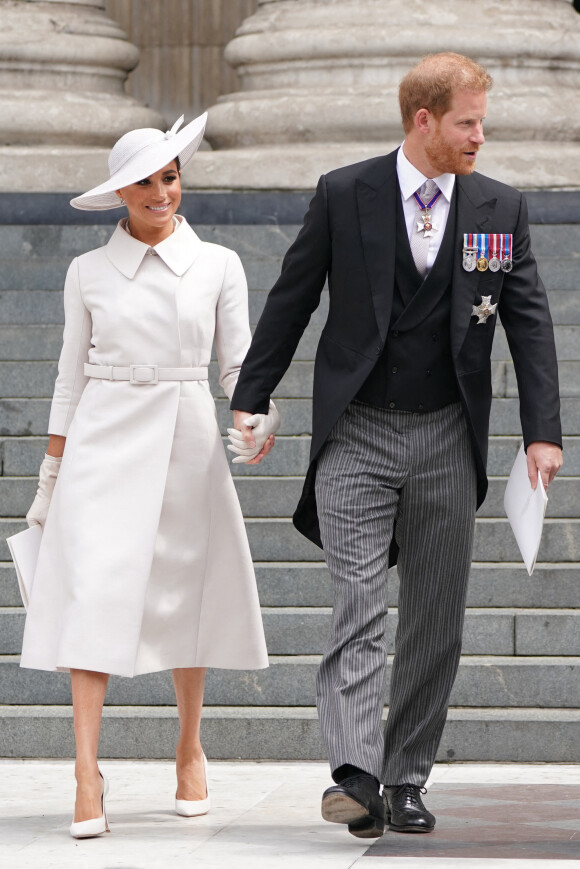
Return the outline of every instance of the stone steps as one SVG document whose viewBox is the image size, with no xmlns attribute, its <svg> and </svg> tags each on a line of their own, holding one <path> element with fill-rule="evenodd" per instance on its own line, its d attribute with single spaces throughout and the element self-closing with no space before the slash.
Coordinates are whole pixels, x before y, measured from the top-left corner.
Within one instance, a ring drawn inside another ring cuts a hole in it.
<svg viewBox="0 0 580 869">
<path fill-rule="evenodd" d="M 246 529 L 254 561 L 323 561 L 322 550 L 304 537 L 295 529 L 290 518 L 246 518 Z M 477 519 L 476 524 L 473 554 L 474 560 L 499 562 L 519 560 L 519 551 L 507 519 Z M 580 560 L 580 519 L 547 519 L 545 524 L 538 558 L 543 561 L 576 562 Z M 24 529 L 27 525 L 23 519 L 0 519 L 0 560 L 8 560 L 9 553 L 3 538 Z"/>
<path fill-rule="evenodd" d="M 0 226 L 0 244 L 3 266 L 0 276 L 0 290 L 61 290 L 67 269 L 73 257 L 107 242 L 113 226 L 72 225 L 68 226 L 23 226 Z M 271 226 L 206 226 L 196 225 L 196 231 L 202 239 L 231 247 L 238 252 L 244 264 L 249 285 L 252 289 L 269 290 L 279 274 L 280 260 L 298 232 L 299 225 Z M 536 225 L 531 227 L 532 244 L 541 268 L 542 277 L 548 290 L 576 290 L 575 277 L 578 265 L 576 252 L 580 247 L 580 226 L 567 224 L 563 228 L 557 225 Z"/>
<path fill-rule="evenodd" d="M 51 398 L 57 371 L 57 362 L 48 360 L 36 361 L 13 361 L 0 361 L 0 394 L 4 399 L 21 398 Z M 281 380 L 273 394 L 275 398 L 311 398 L 312 392 L 314 362 L 296 359 L 292 362 L 289 369 Z M 513 364 L 505 361 L 497 361 L 492 364 L 492 381 L 494 398 L 518 398 L 517 386 Z M 580 361 L 564 361 L 559 364 L 561 395 L 567 398 L 580 396 Z M 213 394 L 217 396 L 221 392 L 218 381 L 219 371 L 217 362 L 211 362 L 209 369 L 209 382 Z"/>
<path fill-rule="evenodd" d="M 436 760 L 442 761 L 488 761 L 527 762 L 531 757 L 537 762 L 577 763 L 577 740 L 580 715 L 579 710 L 532 708 L 517 709 L 455 708 L 451 706 Z M 214 706 L 205 704 L 202 716 L 202 739 L 207 755 L 212 758 L 319 760 L 327 757 L 321 739 L 315 708 L 285 707 L 266 707 Z M 100 757 L 114 758 L 169 758 L 179 735 L 176 707 L 126 706 L 105 706 L 99 746 Z M 20 757 L 24 746 L 26 757 L 71 757 L 74 753 L 72 707 L 65 705 L 27 706 L 0 706 L 0 741 L 5 757 Z"/>
<path fill-rule="evenodd" d="M 543 609 L 478 608 L 467 610 L 464 629 L 462 650 L 464 655 L 487 655 L 492 648 L 494 655 L 510 656 L 551 656 L 580 655 L 580 612 L 574 609 L 552 609 L 548 613 Z M 330 631 L 331 607 L 278 607 L 263 607 L 262 612 L 269 654 L 275 655 L 319 655 L 323 653 Z M 25 615 L 23 607 L 0 607 L 0 655 L 16 655 L 20 653 Z M 399 611 L 395 607 L 390 610 L 387 620 L 388 652 L 394 654 L 394 640 Z"/>
<path fill-rule="evenodd" d="M 62 285 L 55 290 L 38 289 L 30 290 L 0 290 L 0 325 L 37 326 L 41 323 L 48 327 L 55 325 L 62 326 L 64 319 L 62 295 Z M 547 289 L 553 323 L 557 326 L 563 325 L 570 326 L 580 323 L 580 308 L 574 288 L 568 289 Z M 268 290 L 249 289 L 249 306 L 250 324 L 256 325 L 268 295 Z M 323 325 L 328 305 L 327 293 L 323 293 L 320 305 L 312 315 L 311 324 L 316 325 Z M 59 348 L 57 343 L 55 348 L 58 353 Z"/>
<path fill-rule="evenodd" d="M 291 516 L 299 499 L 303 485 L 303 477 L 253 476 L 234 477 L 237 492 L 245 516 L 249 518 L 282 518 Z M 35 495 L 37 487 L 37 477 L 6 477 L 0 477 L 0 517 L 20 517 L 25 514 Z M 547 512 L 549 518 L 573 518 L 577 516 L 580 491 L 580 477 L 563 477 L 555 480 L 551 486 Z M 508 477 L 496 477 L 489 480 L 489 493 L 478 514 L 479 518 L 497 518 L 504 521 L 503 497 Z"/>
<path fill-rule="evenodd" d="M 516 384 L 505 335 L 498 322 L 491 365 L 494 393 L 489 460 L 490 491 L 478 517 L 460 669 L 438 759 L 575 762 L 577 753 L 580 650 L 577 602 L 580 543 L 579 483 L 580 477 L 580 309 L 577 276 L 580 225 L 545 225 L 532 226 L 533 244 L 548 291 L 558 347 L 565 437 L 565 467 L 550 491 L 548 514 L 538 563 L 532 577 L 527 576 L 502 509 L 505 482 L 521 440 Z M 297 350 L 295 360 L 275 393 L 283 424 L 274 452 L 259 467 L 232 466 L 254 559 L 271 661 L 270 670 L 254 672 L 209 671 L 203 725 L 204 748 L 211 757 L 318 759 L 324 757 L 314 705 L 314 677 L 330 621 L 332 594 L 321 551 L 296 532 L 290 521 L 301 488 L 310 450 L 312 361 L 329 306 L 326 291 Z M 18 669 L 18 655 L 24 616 L 4 537 L 26 526 L 22 518 L 34 495 L 37 470 L 44 453 L 50 399 L 62 337 L 62 283 L 71 257 L 107 241 L 111 227 L 87 225 L 0 226 L 0 692 L 0 746 L 5 756 L 70 756 L 73 752 L 69 676 Z M 170 756 L 178 728 L 169 672 L 129 679 L 111 678 L 100 745 L 103 757 Z M 198 227 L 200 237 L 235 248 L 242 258 L 250 284 L 250 322 L 256 324 L 284 253 L 299 228 L 296 224 L 280 225 L 219 225 Z M 397 614 L 398 577 L 395 569 L 389 573 L 388 645 L 392 653 Z M 222 433 L 232 422 L 226 399 L 217 397 L 218 417 Z M 209 380 L 218 397 L 216 363 L 212 361 Z"/>
<path fill-rule="evenodd" d="M 0 324 L 0 360 L 5 361 L 53 361 L 58 359 L 62 342 L 62 334 L 63 328 L 61 324 L 16 324 Z M 577 325 L 569 324 L 554 325 L 555 338 L 559 360 L 563 362 L 578 362 Z M 315 314 L 297 349 L 295 359 L 299 361 L 313 361 L 322 328 L 322 313 L 319 309 Z M 501 324 L 497 324 L 492 353 L 492 361 L 501 362 L 511 370 L 507 340 Z"/>
<path fill-rule="evenodd" d="M 506 607 L 542 608 L 548 618 L 552 609 L 571 609 L 577 606 L 580 572 L 576 562 L 538 562 L 531 578 L 520 562 L 472 562 L 467 602 L 469 608 L 487 607 L 499 608 Z M 256 562 L 255 567 L 261 603 L 265 607 L 331 607 L 332 593 L 329 575 L 324 562 Z M 6 607 L 21 607 L 21 601 L 12 562 L 0 562 L 0 605 Z M 399 587 L 396 567 L 389 572 L 388 595 L 389 607 L 396 607 Z"/>
<path fill-rule="evenodd" d="M 470 608 L 509 607 L 542 608 L 548 618 L 552 609 L 569 609 L 577 606 L 580 572 L 577 564 L 564 562 L 552 563 L 538 562 L 532 576 L 528 576 L 521 562 L 502 562 L 498 563 L 473 561 L 468 589 L 467 604 Z M 262 606 L 324 607 L 332 605 L 332 592 L 329 575 L 323 562 L 264 562 L 256 561 L 255 565 Z M 388 599 L 390 608 L 397 605 L 399 583 L 396 568 L 389 571 L 388 588 Z"/>
<path fill-rule="evenodd" d="M 290 519 L 259 518 L 246 520 L 246 526 L 253 556 L 256 561 L 269 561 L 318 560 L 322 558 L 321 550 L 300 535 L 294 528 Z M 476 523 L 473 558 L 479 561 L 518 561 L 519 553 L 507 519 L 479 519 Z M 580 560 L 580 519 L 546 520 L 539 555 L 541 561 L 565 561 L 576 562 Z"/>
<path fill-rule="evenodd" d="M 311 439 L 309 434 L 294 436 L 276 435 L 276 448 L 269 454 L 267 460 L 258 465 L 248 466 L 241 464 L 231 467 L 236 478 L 287 477 L 305 474 L 308 468 Z M 36 477 L 46 448 L 47 438 L 42 436 L 0 438 L 0 466 L 5 477 Z M 493 436 L 489 443 L 488 470 L 490 477 L 490 491 L 488 498 L 501 505 L 494 494 L 494 487 L 500 486 L 499 496 L 503 497 L 503 488 L 493 478 L 508 476 L 521 442 L 521 435 Z M 580 477 L 580 436 L 564 437 L 565 462 L 554 485 L 558 486 L 563 478 Z M 224 437 L 224 447 L 230 442 Z M 226 451 L 230 461 L 232 454 Z M 550 502 L 549 511 L 554 506 Z"/>
<path fill-rule="evenodd" d="M 0 436 L 18 436 L 45 435 L 50 411 L 50 399 L 16 398 L 0 400 Z M 300 435 L 309 434 L 311 430 L 311 399 L 281 398 L 276 403 L 282 418 L 280 435 Z M 490 435 L 516 435 L 520 432 L 519 403 L 517 398 L 494 399 L 490 420 Z M 577 399 L 564 397 L 561 401 L 562 420 L 567 436 L 580 434 L 580 404 Z M 231 427 L 231 414 L 228 400 L 217 396 L 216 404 L 220 428 L 224 434 L 227 427 Z"/>
<path fill-rule="evenodd" d="M 529 656 L 473 655 L 462 657 L 452 694 L 451 705 L 466 707 L 518 707 L 573 708 L 580 706 L 580 656 Z M 225 670 L 208 670 L 204 697 L 208 705 L 273 706 L 315 706 L 315 678 L 321 655 L 270 655 L 270 668 L 253 672 Z M 1 655 L 0 660 L 0 675 L 4 697 L 9 697 L 14 705 L 66 704 L 70 702 L 70 681 L 67 674 L 49 674 L 19 668 L 17 655 Z M 172 705 L 174 701 L 171 674 L 167 671 L 128 679 L 112 678 L 106 702 L 118 705 Z M 390 667 L 385 682 L 389 683 Z"/>
</svg>

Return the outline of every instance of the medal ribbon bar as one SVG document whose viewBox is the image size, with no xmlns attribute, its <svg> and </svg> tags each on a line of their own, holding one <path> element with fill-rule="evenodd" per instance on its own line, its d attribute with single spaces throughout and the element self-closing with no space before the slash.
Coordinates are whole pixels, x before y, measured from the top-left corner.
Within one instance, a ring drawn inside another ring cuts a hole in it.
<svg viewBox="0 0 580 869">
<path fill-rule="evenodd" d="M 479 258 L 487 259 L 488 255 L 489 245 L 489 234 L 483 233 L 481 234 L 477 234 L 477 246 L 478 250 Z"/>
<path fill-rule="evenodd" d="M 513 235 L 509 234 L 501 234 L 500 238 L 501 240 L 501 259 L 507 259 L 512 260 Z"/>
</svg>

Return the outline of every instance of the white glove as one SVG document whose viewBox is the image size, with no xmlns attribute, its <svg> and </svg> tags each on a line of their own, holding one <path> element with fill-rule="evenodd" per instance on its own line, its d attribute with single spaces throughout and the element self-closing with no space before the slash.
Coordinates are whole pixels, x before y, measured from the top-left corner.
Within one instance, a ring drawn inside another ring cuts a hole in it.
<svg viewBox="0 0 580 869">
<path fill-rule="evenodd" d="M 280 416 L 274 402 L 270 400 L 268 414 L 255 414 L 244 420 L 244 424 L 252 429 L 255 440 L 255 446 L 251 447 L 245 442 L 241 431 L 231 428 L 227 429 L 230 441 L 227 449 L 238 455 L 231 463 L 246 463 L 257 456 L 261 451 L 269 436 L 276 433 L 280 426 Z"/>
<path fill-rule="evenodd" d="M 36 496 L 31 507 L 26 515 L 26 519 L 29 526 L 37 525 L 44 526 L 48 512 L 50 502 L 60 468 L 62 459 L 46 454 L 40 467 L 39 474 L 39 482 Z"/>
</svg>

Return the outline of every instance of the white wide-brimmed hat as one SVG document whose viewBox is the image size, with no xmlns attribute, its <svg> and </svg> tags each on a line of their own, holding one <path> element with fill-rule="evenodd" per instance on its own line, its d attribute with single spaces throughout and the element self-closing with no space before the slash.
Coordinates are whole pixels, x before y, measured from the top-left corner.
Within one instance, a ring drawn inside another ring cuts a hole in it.
<svg viewBox="0 0 580 869">
<path fill-rule="evenodd" d="M 106 210 L 119 207 L 123 204 L 115 191 L 148 177 L 164 167 L 178 156 L 181 168 L 186 165 L 198 148 L 202 140 L 207 119 L 206 112 L 179 130 L 184 118 L 183 114 L 169 130 L 164 133 L 158 129 L 148 128 L 134 130 L 127 133 L 118 140 L 111 150 L 108 161 L 110 176 L 109 180 L 70 201 L 73 207 L 83 210 Z"/>
</svg>

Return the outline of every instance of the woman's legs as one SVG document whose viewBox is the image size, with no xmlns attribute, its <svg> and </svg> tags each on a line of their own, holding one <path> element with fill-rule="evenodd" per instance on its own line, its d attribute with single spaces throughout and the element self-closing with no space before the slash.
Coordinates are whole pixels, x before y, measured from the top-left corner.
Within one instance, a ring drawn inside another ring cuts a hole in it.
<svg viewBox="0 0 580 869">
<path fill-rule="evenodd" d="M 206 799 L 207 793 L 203 760 L 203 753 L 200 738 L 200 728 L 206 668 L 183 668 L 172 670 L 180 722 L 180 738 L 177 745 L 176 754 L 177 788 L 176 799 L 192 801 Z"/>
<path fill-rule="evenodd" d="M 77 781 L 77 786 L 74 821 L 79 822 L 101 817 L 102 811 L 101 797 L 103 790 L 103 782 L 98 772 L 97 757 L 100 727 L 103 706 L 109 675 L 104 673 L 83 670 L 71 669 L 71 680 L 76 750 L 75 776 Z"/>
</svg>

